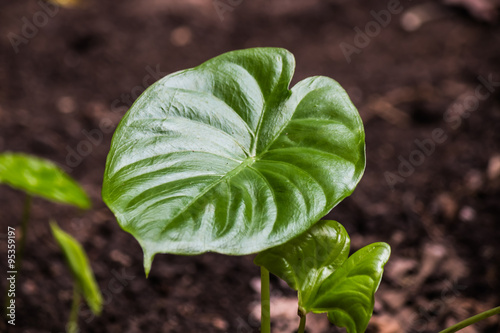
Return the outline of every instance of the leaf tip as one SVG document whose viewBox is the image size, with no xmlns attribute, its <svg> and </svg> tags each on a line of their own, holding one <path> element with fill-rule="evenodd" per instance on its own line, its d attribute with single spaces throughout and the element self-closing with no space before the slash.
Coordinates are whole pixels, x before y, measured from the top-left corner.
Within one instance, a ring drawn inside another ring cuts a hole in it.
<svg viewBox="0 0 500 333">
<path fill-rule="evenodd" d="M 389 244 L 384 242 L 380 242 L 373 244 L 381 248 L 380 255 L 384 265 L 387 263 L 391 254 L 391 248 Z"/>
<path fill-rule="evenodd" d="M 154 258 L 155 254 L 149 254 L 149 253 L 145 248 L 144 250 L 144 266 L 145 274 L 146 278 L 148 278 Z"/>
<path fill-rule="evenodd" d="M 94 300 L 90 301 L 88 299 L 87 303 L 90 309 L 94 315 L 99 316 L 101 315 L 103 309 L 103 305 L 102 303 L 103 301 L 102 296 L 99 291 L 99 293 L 98 295 Z"/>
<path fill-rule="evenodd" d="M 55 237 L 57 232 L 58 233 L 61 230 L 56 221 L 52 219 L 49 222 L 49 223 L 51 230 L 52 233 Z"/>
<path fill-rule="evenodd" d="M 83 192 L 84 194 L 82 198 L 82 202 L 78 205 L 80 209 L 89 210 L 92 206 L 91 200 L 85 192 Z"/>
</svg>

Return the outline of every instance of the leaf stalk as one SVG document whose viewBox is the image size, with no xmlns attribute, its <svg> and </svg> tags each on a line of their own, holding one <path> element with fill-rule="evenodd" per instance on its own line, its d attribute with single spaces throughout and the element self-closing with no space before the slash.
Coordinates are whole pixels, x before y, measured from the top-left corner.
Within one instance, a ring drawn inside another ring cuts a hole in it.
<svg viewBox="0 0 500 333">
<path fill-rule="evenodd" d="M 446 329 L 441 331 L 440 333 L 453 333 L 473 324 L 480 321 L 497 314 L 500 314 L 500 306 L 499 306 L 476 315 L 466 319 Z"/>
<path fill-rule="evenodd" d="M 270 278 L 269 271 L 265 267 L 261 266 L 261 333 L 271 333 L 270 312 Z"/>
<path fill-rule="evenodd" d="M 298 314 L 300 318 L 300 325 L 299 323 L 298 333 L 303 333 L 305 332 L 306 316 L 306 315 L 299 310 L 298 313 Z"/>
<path fill-rule="evenodd" d="M 67 326 L 67 333 L 77 333 L 78 331 L 78 317 L 81 299 L 81 296 L 77 286 L 75 282 L 73 293 L 73 298 L 71 310 L 70 315 Z"/>
</svg>

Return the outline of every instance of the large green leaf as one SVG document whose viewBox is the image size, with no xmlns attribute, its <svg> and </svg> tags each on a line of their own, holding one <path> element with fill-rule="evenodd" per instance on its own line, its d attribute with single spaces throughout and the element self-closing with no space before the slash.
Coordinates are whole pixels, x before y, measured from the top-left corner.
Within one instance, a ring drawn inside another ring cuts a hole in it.
<svg viewBox="0 0 500 333">
<path fill-rule="evenodd" d="M 345 92 L 336 81 L 325 77 L 311 77 L 300 82 L 290 91 L 288 87 L 294 70 L 294 56 L 284 49 L 258 48 L 230 52 L 212 59 L 195 68 L 168 75 L 151 86 L 140 96 L 122 120 L 115 132 L 107 162 L 103 185 L 103 199 L 114 213 L 123 229 L 135 236 L 143 247 L 147 273 L 155 253 L 196 254 L 208 251 L 237 255 L 253 253 L 281 244 L 306 230 L 353 191 L 364 170 L 365 162 L 363 126 L 358 113 Z"/>
<path fill-rule="evenodd" d="M 51 222 L 52 233 L 60 246 L 81 293 L 84 297 L 92 312 L 97 315 L 101 313 L 103 299 L 92 270 L 84 250 L 80 244 L 71 236 L 58 227 L 58 226 L 55 222 Z"/>
<path fill-rule="evenodd" d="M 39 196 L 52 201 L 73 205 L 85 209 L 89 208 L 91 204 L 89 199 L 84 190 L 68 175 L 61 169 L 53 163 L 47 160 L 24 154 L 7 152 L 0 154 L 0 182 L 8 185 L 14 188 L 22 190 L 32 195 Z"/>
<path fill-rule="evenodd" d="M 349 239 L 345 229 L 336 221 L 320 221 L 305 233 L 282 245 L 267 250 L 259 254 L 255 259 L 255 264 L 266 267 L 270 272 L 285 280 L 294 289 L 298 291 L 299 301 L 299 308 L 302 313 L 314 312 L 318 313 L 327 312 L 330 321 L 340 327 L 346 327 L 349 333 L 359 333 L 364 332 L 372 315 L 374 303 L 374 295 L 381 281 L 384 266 L 389 259 L 390 247 L 384 243 L 377 243 L 371 244 L 359 250 L 348 258 L 349 246 Z"/>
</svg>

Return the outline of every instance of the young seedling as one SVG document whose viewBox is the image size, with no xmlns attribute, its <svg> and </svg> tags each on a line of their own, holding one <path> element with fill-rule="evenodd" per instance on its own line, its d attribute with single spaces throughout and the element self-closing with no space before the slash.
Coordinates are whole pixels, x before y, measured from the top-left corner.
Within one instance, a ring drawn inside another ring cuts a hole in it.
<svg viewBox="0 0 500 333">
<path fill-rule="evenodd" d="M 81 296 L 83 296 L 90 309 L 95 315 L 99 315 L 102 310 L 102 296 L 99 288 L 97 284 L 91 267 L 84 250 L 78 241 L 58 227 L 55 222 L 51 222 L 51 228 L 53 235 L 60 247 L 65 257 L 74 279 L 74 286 L 73 299 L 70 316 L 66 327 L 68 333 L 74 333 L 78 332 L 78 317 L 80 306 Z"/>
<path fill-rule="evenodd" d="M 374 294 L 380 283 L 384 266 L 389 259 L 390 249 L 386 243 L 374 243 L 359 250 L 349 257 L 350 240 L 346 230 L 336 221 L 320 221 L 303 234 L 282 245 L 269 249 L 258 254 L 254 261 L 257 265 L 262 266 L 286 282 L 292 288 L 298 291 L 299 307 L 298 313 L 301 319 L 298 333 L 304 333 L 306 314 L 310 312 L 321 313 L 326 312 L 330 321 L 338 326 L 346 328 L 349 333 L 355 333 L 364 332 L 372 315 L 374 304 Z"/>
<path fill-rule="evenodd" d="M 284 49 L 272 48 L 257 48 L 230 52 L 212 59 L 197 67 L 168 75 L 151 86 L 141 95 L 121 121 L 114 135 L 107 161 L 103 185 L 103 199 L 114 213 L 120 225 L 137 239 L 143 248 L 146 274 L 150 271 L 154 256 L 158 253 L 192 255 L 210 251 L 233 255 L 241 255 L 259 252 L 280 245 L 305 232 L 344 198 L 351 194 L 361 177 L 365 166 L 364 132 L 360 116 L 345 92 L 335 80 L 321 76 L 305 79 L 289 90 L 295 65 L 293 55 Z M 263 303 L 267 304 L 269 272 L 262 266 Z M 264 306 L 262 332 L 270 330 L 268 307 Z"/>
</svg>

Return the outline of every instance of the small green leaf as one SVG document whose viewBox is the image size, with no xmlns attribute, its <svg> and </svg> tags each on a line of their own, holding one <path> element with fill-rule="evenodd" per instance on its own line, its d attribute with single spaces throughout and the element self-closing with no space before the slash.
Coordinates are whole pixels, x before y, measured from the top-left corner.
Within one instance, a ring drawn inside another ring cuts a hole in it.
<svg viewBox="0 0 500 333">
<path fill-rule="evenodd" d="M 302 313 L 314 312 L 318 313 L 327 312 L 330 321 L 340 327 L 346 327 L 349 333 L 360 333 L 365 331 L 373 311 L 374 301 L 374 295 L 381 281 L 384 266 L 390 256 L 390 247 L 384 243 L 374 243 L 361 249 L 348 258 L 349 248 L 349 239 L 346 231 L 337 221 L 320 221 L 309 230 L 303 234 L 280 246 L 266 250 L 255 257 L 255 264 L 266 267 L 270 272 L 285 280 L 294 289 L 298 291 L 299 301 L 299 308 Z"/>
<path fill-rule="evenodd" d="M 304 232 L 353 191 L 365 168 L 364 132 L 359 114 L 340 85 L 328 77 L 313 77 L 303 80 L 289 90 L 295 64 L 294 56 L 282 48 L 256 48 L 225 53 L 194 68 L 168 75 L 151 86 L 140 96 L 121 121 L 114 135 L 107 161 L 103 184 L 103 199 L 114 213 L 123 229 L 131 233 L 143 246 L 147 272 L 156 253 L 195 254 L 210 251 L 234 255 L 254 253 L 283 243 Z"/>
<path fill-rule="evenodd" d="M 91 204 L 89 198 L 81 187 L 68 175 L 61 169 L 53 163 L 47 160 L 24 154 L 7 152 L 0 154 L 0 184 L 3 183 L 32 195 L 36 195 L 49 200 L 76 206 L 83 209 L 89 209 Z"/>
<path fill-rule="evenodd" d="M 384 266 L 388 261 L 390 254 L 390 248 L 388 244 L 384 243 L 375 243 L 364 247 L 356 252 L 336 271 L 321 284 L 316 297 L 313 302 L 309 305 L 313 312 L 328 312 L 328 318 L 334 324 L 341 327 L 345 327 L 349 333 L 361 333 L 365 331 L 373 312 L 374 302 L 374 295 L 381 281 Z"/>
<path fill-rule="evenodd" d="M 95 315 L 99 315 L 102 309 L 102 296 L 85 252 L 81 245 L 71 236 L 58 227 L 58 226 L 55 222 L 51 222 L 52 233 L 60 246 L 76 282 L 89 307 Z"/>
<path fill-rule="evenodd" d="M 319 283 L 323 281 L 334 272 L 337 268 L 341 266 L 348 257 L 350 240 L 347 232 L 341 224 L 335 221 L 328 221 L 324 220 L 319 222 L 303 234 L 280 246 L 272 248 L 258 254 L 254 260 L 255 264 L 266 267 L 269 271 L 287 282 L 290 287 L 299 292 L 299 305 L 307 304 L 309 298 L 314 297 Z"/>
</svg>

